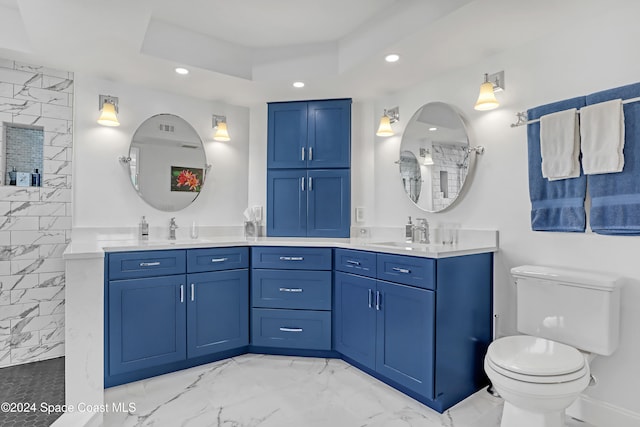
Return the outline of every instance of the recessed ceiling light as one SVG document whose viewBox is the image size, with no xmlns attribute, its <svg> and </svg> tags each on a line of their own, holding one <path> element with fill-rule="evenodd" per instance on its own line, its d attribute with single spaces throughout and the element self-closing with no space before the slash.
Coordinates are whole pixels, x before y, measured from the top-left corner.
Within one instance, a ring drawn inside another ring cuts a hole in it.
<svg viewBox="0 0 640 427">
<path fill-rule="evenodd" d="M 301 88 L 305 86 L 305 83 L 300 81 L 297 81 L 293 83 L 293 86 L 296 88 Z"/>
<path fill-rule="evenodd" d="M 432 131 L 436 131 L 437 129 L 437 127 L 431 127 L 427 130 Z"/>
<path fill-rule="evenodd" d="M 385 57 L 385 61 L 390 62 L 390 63 L 397 62 L 399 59 L 400 58 L 398 54 L 390 54 Z"/>
<path fill-rule="evenodd" d="M 189 70 L 185 68 L 181 67 L 178 67 L 174 69 L 177 74 L 183 75 L 187 75 L 189 72 Z"/>
</svg>

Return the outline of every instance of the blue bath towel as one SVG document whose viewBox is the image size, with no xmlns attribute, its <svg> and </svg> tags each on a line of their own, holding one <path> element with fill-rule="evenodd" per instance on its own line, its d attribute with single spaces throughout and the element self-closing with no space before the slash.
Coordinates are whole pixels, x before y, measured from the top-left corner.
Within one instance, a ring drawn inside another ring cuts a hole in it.
<svg viewBox="0 0 640 427">
<path fill-rule="evenodd" d="M 589 192 L 591 198 L 590 219 L 591 229 L 598 234 L 619 235 L 640 235 L 640 102 L 624 104 L 625 127 L 624 166 L 622 172 L 588 176 Z M 587 105 L 593 104 L 620 98 L 624 100 L 631 98 L 640 97 L 640 83 L 629 85 L 592 94 L 586 97 Z"/>
<path fill-rule="evenodd" d="M 586 217 L 584 205 L 584 201 L 586 194 L 586 178 L 581 171 L 579 177 L 554 181 L 550 181 L 542 176 L 540 144 L 540 122 L 529 124 L 527 128 L 528 142 L 529 190 L 532 207 L 531 212 L 531 226 L 533 231 L 573 232 L 584 232 L 586 225 Z M 578 97 L 533 108 L 527 111 L 529 120 L 538 119 L 544 115 L 572 108 L 582 108 L 585 104 L 585 97 Z"/>
</svg>

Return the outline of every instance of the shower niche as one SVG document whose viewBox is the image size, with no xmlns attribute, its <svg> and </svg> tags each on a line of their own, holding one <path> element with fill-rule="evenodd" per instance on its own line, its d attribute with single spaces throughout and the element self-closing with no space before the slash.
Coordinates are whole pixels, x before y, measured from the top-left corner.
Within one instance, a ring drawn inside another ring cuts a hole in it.
<svg viewBox="0 0 640 427">
<path fill-rule="evenodd" d="M 44 128 L 39 126 L 33 126 L 11 123 L 2 123 L 2 137 L 0 151 L 0 184 L 25 187 L 40 187 L 42 183 L 43 164 Z"/>
</svg>

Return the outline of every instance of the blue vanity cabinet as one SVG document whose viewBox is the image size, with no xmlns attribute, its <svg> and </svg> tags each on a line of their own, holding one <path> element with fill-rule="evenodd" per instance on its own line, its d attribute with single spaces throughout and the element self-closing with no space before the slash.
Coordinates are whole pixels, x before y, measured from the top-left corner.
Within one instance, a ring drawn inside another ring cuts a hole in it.
<svg viewBox="0 0 640 427">
<path fill-rule="evenodd" d="M 113 386 L 189 367 L 246 352 L 249 338 L 249 288 L 248 277 L 249 253 L 246 247 L 168 250 L 111 253 L 106 256 L 105 301 L 105 387 Z"/>
<path fill-rule="evenodd" d="M 376 371 L 387 378 L 431 400 L 434 395 L 434 368 L 435 350 L 434 346 L 435 326 L 435 296 L 434 291 L 378 280 L 375 305 L 377 313 L 376 326 Z"/>
<path fill-rule="evenodd" d="M 351 99 L 280 102 L 268 103 L 267 167 L 270 169 L 315 168 L 350 168 L 351 112 Z"/>
<path fill-rule="evenodd" d="M 332 347 L 331 305 L 332 273 L 332 248 L 271 247 L 252 247 L 251 300 L 251 344 L 254 350 L 260 352 L 271 352 L 275 350 L 291 354 L 291 350 L 322 351 L 330 351 Z"/>
<path fill-rule="evenodd" d="M 185 322 L 186 306 L 184 302 L 184 275 L 178 276 L 165 276 L 114 281 L 109 283 L 108 317 L 109 343 L 107 354 L 109 359 L 108 367 L 110 375 L 116 375 L 179 361 L 186 359 L 186 347 L 185 342 L 186 326 Z"/>
<path fill-rule="evenodd" d="M 223 351 L 247 346 L 249 339 L 249 317 L 248 304 L 249 300 L 248 277 L 247 269 L 187 274 L 188 291 L 187 312 L 187 356 L 190 358 L 209 355 Z"/>
<path fill-rule="evenodd" d="M 459 402 L 487 384 L 482 365 L 483 357 L 491 340 L 492 318 L 492 254 L 488 253 L 437 259 L 340 249 L 335 249 L 334 295 L 334 330 L 335 348 L 350 362 L 440 412 Z"/>
<path fill-rule="evenodd" d="M 334 340 L 335 350 L 347 357 L 370 369 L 375 370 L 376 354 L 376 324 L 375 295 L 377 284 L 375 279 L 337 271 L 334 274 Z"/>
</svg>

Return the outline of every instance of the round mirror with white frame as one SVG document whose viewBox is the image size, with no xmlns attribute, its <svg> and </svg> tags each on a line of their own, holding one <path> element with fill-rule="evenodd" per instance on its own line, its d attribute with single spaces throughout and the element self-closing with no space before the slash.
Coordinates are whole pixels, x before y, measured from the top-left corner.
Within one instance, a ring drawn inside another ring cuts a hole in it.
<svg viewBox="0 0 640 427">
<path fill-rule="evenodd" d="M 421 106 L 411 118 L 404 131 L 401 141 L 399 167 L 404 191 L 413 203 L 422 210 L 429 212 L 439 212 L 451 207 L 466 188 L 470 169 L 470 154 L 477 150 L 469 147 L 469 138 L 464 119 L 455 107 L 442 102 L 432 102 Z M 420 183 L 414 180 L 420 178 Z"/>
<path fill-rule="evenodd" d="M 169 212 L 178 211 L 190 205 L 198 196 L 204 184 L 207 167 L 206 156 L 202 140 L 193 127 L 181 117 L 171 114 L 158 114 L 144 121 L 135 132 L 130 145 L 128 157 L 120 160 L 128 165 L 131 184 L 143 200 L 156 209 Z"/>
</svg>

